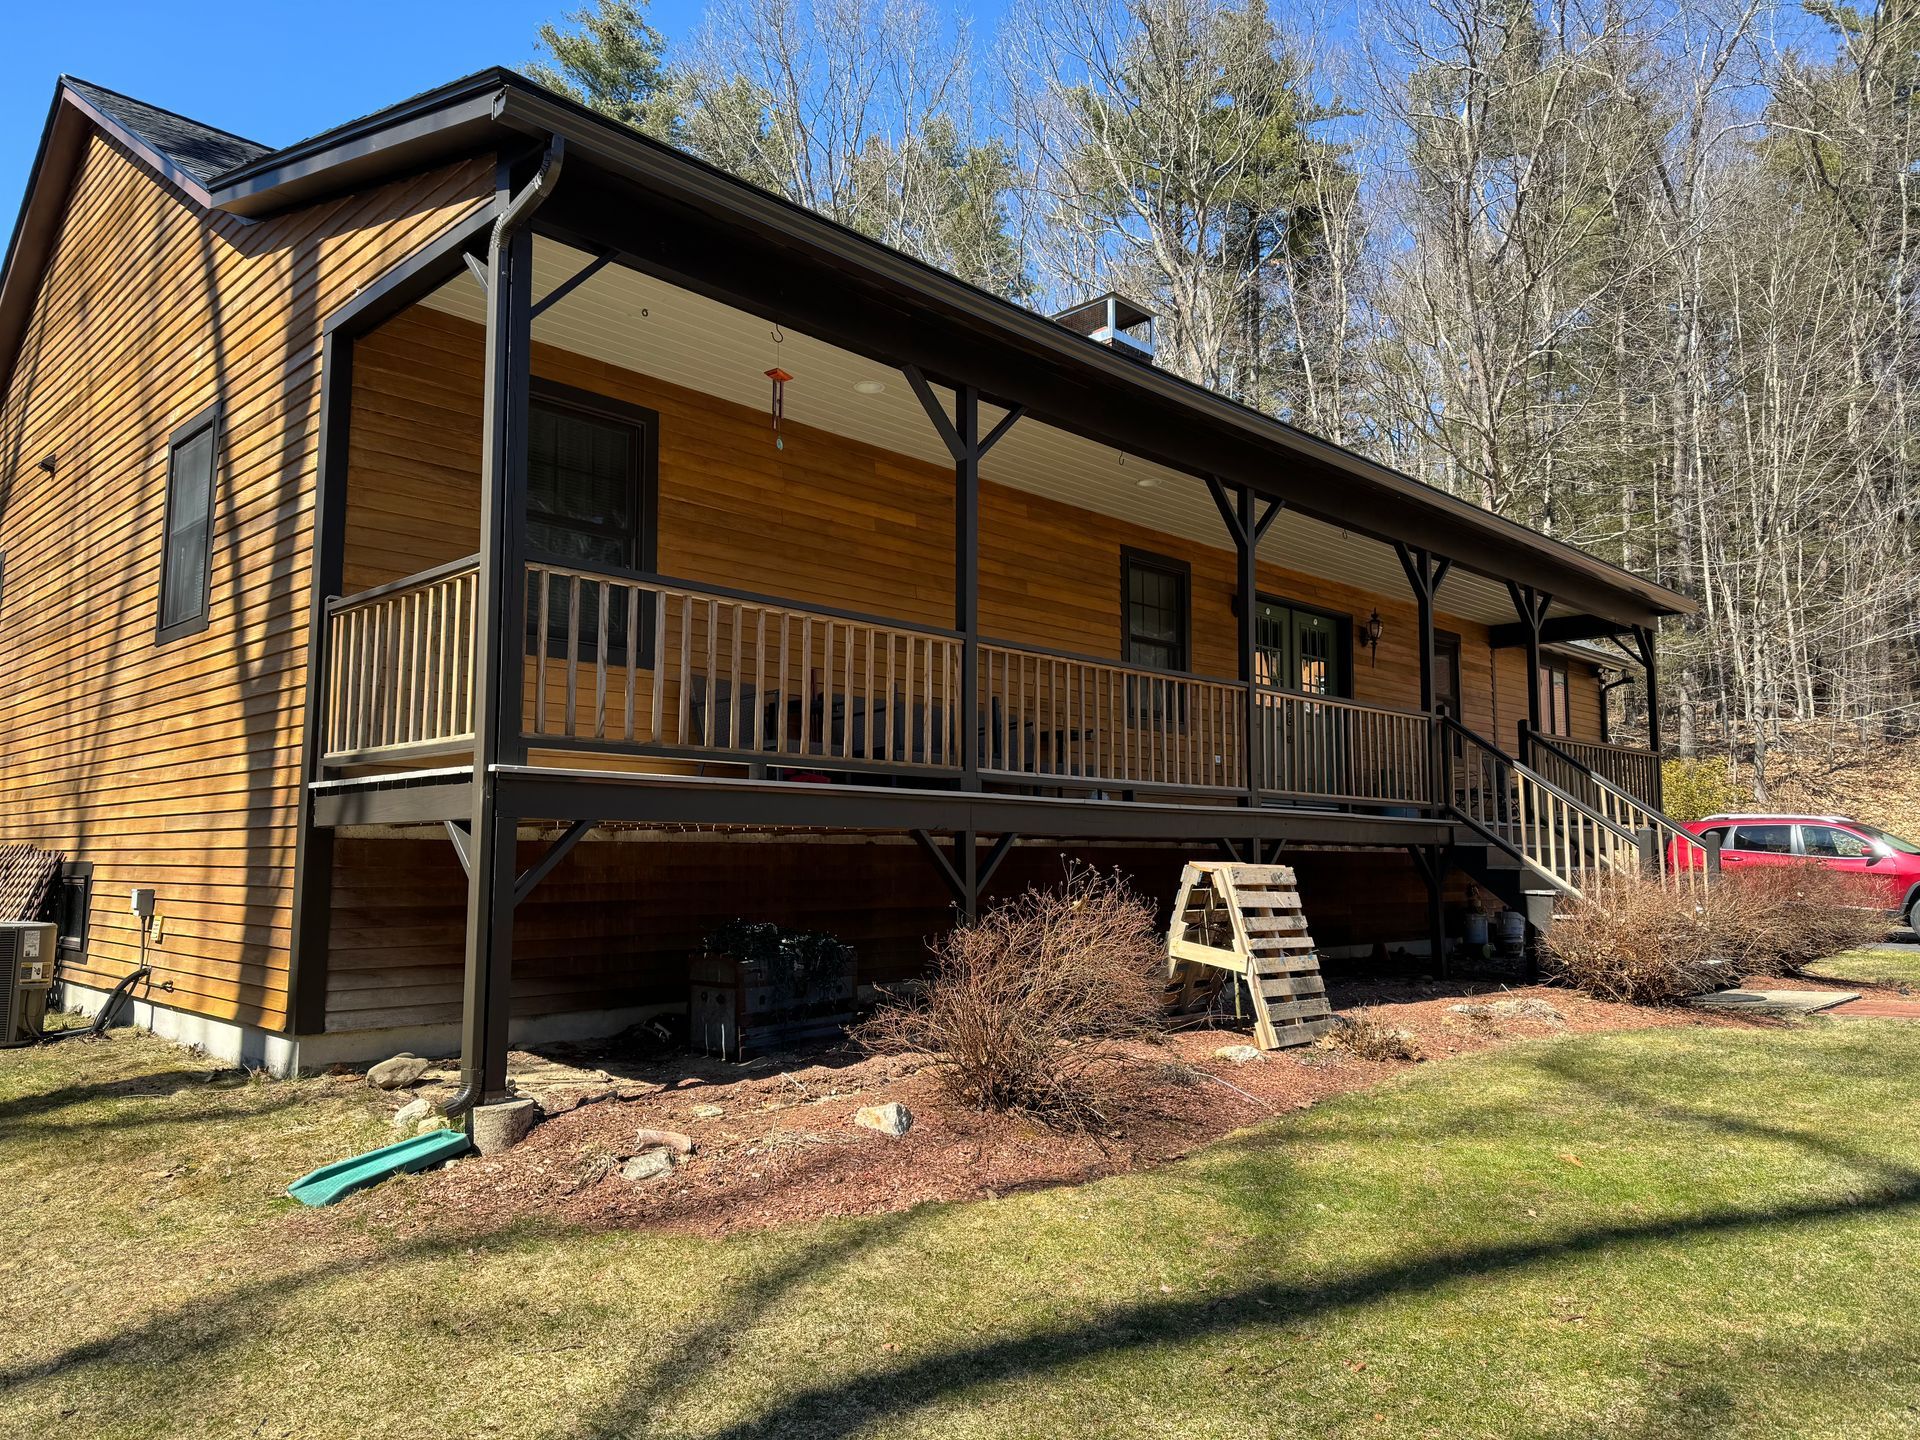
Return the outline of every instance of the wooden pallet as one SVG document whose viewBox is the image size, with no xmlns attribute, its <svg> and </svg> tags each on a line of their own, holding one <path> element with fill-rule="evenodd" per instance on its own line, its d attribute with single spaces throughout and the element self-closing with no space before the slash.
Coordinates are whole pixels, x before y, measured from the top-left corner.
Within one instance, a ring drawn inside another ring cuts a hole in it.
<svg viewBox="0 0 1920 1440">
<path fill-rule="evenodd" d="M 1252 1003 L 1258 1046 L 1270 1050 L 1310 1043 L 1333 1027 L 1332 1015 L 1291 867 L 1229 862 L 1192 862 L 1185 866 L 1169 932 L 1169 1007 L 1181 1009 L 1204 991 L 1207 999 L 1228 974 L 1245 980 Z"/>
</svg>

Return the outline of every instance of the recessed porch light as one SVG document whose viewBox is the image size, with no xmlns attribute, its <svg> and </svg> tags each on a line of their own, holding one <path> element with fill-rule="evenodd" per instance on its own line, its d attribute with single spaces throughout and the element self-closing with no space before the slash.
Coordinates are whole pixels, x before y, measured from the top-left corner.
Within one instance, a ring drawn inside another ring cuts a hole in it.
<svg viewBox="0 0 1920 1440">
<path fill-rule="evenodd" d="M 853 387 L 855 392 L 864 395 L 876 395 L 884 393 L 886 388 L 885 382 L 878 380 L 867 379 L 856 382 Z"/>
<path fill-rule="evenodd" d="M 1147 489 L 1157 488 L 1161 485 L 1161 481 L 1158 477 L 1149 475 L 1139 478 L 1135 483 L 1138 488 Z"/>
</svg>

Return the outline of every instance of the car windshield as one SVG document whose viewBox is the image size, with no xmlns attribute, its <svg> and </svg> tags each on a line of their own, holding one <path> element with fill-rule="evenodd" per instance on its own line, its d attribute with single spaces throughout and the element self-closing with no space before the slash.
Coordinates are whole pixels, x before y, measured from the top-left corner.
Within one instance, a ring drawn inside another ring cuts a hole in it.
<svg viewBox="0 0 1920 1440">
<path fill-rule="evenodd" d="M 1861 823 L 1855 826 L 1861 832 L 1884 843 L 1893 849 L 1902 853 L 1913 855 L 1920 855 L 1920 846 L 1912 842 L 1873 826 Z"/>
</svg>

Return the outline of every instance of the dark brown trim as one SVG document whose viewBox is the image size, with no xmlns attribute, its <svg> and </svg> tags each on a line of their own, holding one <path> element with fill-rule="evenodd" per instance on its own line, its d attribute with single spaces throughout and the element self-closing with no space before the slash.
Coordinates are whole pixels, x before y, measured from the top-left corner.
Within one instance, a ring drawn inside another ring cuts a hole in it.
<svg viewBox="0 0 1920 1440">
<path fill-rule="evenodd" d="M 213 600 L 211 580 L 224 445 L 223 411 L 221 402 L 215 401 L 172 432 L 166 446 L 163 517 L 160 533 L 160 572 L 157 590 L 155 644 L 162 645 L 205 632 L 209 626 Z M 175 516 L 174 461 L 181 447 L 204 431 L 211 431 L 205 541 L 202 562 L 202 596 L 198 613 L 169 623 L 164 616 L 171 563 L 171 541 Z"/>
<path fill-rule="evenodd" d="M 642 448 L 632 482 L 633 542 L 624 563 L 644 573 L 651 573 L 657 564 L 660 418 L 656 411 L 597 392 L 534 376 L 529 380 L 530 401 L 639 430 Z M 541 554 L 529 545 L 530 557 L 585 569 L 575 557 Z M 527 518 L 535 518 L 530 507 Z"/>
<path fill-rule="evenodd" d="M 1119 553 L 1120 643 L 1120 662 L 1125 665 L 1173 674 L 1190 673 L 1192 661 L 1193 593 L 1191 564 L 1178 558 L 1129 546 L 1122 546 Z M 1177 576 L 1181 584 L 1180 647 L 1179 664 L 1166 667 L 1148 665 L 1131 657 L 1131 647 L 1134 638 L 1131 623 L 1130 575 L 1135 566 Z"/>
</svg>

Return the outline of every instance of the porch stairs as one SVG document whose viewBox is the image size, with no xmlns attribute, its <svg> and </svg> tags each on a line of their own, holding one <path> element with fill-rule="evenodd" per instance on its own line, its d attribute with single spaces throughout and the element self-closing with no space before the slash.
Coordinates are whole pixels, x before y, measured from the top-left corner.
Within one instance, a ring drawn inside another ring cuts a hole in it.
<svg viewBox="0 0 1920 1440">
<path fill-rule="evenodd" d="M 1227 976 L 1244 979 L 1251 999 L 1258 1046 L 1266 1051 L 1306 1044 L 1326 1033 L 1334 1024 L 1314 946 L 1301 907 L 1291 867 L 1227 862 L 1191 862 L 1185 866 L 1169 929 L 1168 1007 L 1183 1010 L 1210 996 Z"/>
<path fill-rule="evenodd" d="M 1693 889 L 1706 885 L 1711 862 L 1699 841 L 1651 803 L 1636 798 L 1540 734 L 1522 731 L 1522 761 L 1449 718 L 1443 721 L 1447 806 L 1478 838 L 1454 847 L 1453 862 L 1507 906 L 1522 913 L 1536 938 L 1549 927 L 1556 905 L 1564 899 L 1584 902 L 1596 876 L 1635 873 L 1659 877 L 1664 884 Z"/>
</svg>

